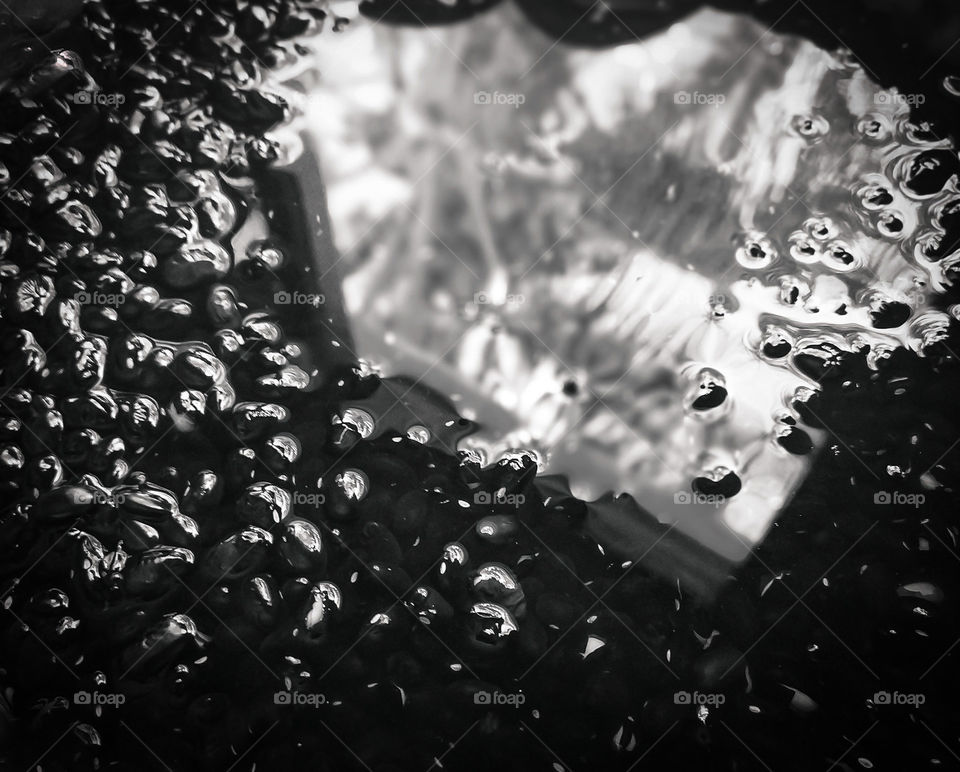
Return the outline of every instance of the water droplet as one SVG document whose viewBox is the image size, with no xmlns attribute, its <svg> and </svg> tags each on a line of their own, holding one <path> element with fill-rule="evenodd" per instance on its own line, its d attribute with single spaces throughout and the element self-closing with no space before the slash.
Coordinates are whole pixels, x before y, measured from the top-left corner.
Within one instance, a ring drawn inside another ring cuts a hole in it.
<svg viewBox="0 0 960 772">
<path fill-rule="evenodd" d="M 892 329 L 902 326 L 909 318 L 912 311 L 911 307 L 900 299 L 890 297 L 881 291 L 875 290 L 868 294 L 867 301 L 870 307 L 870 314 L 872 325 L 877 329 Z"/>
<path fill-rule="evenodd" d="M 878 142 L 887 140 L 893 135 L 893 128 L 888 118 L 878 114 L 872 114 L 866 116 L 859 121 L 857 125 L 857 130 L 864 138 Z"/>
<path fill-rule="evenodd" d="M 741 246 L 737 248 L 735 255 L 739 264 L 746 268 L 754 270 L 766 268 L 777 258 L 777 250 L 766 235 L 758 232 L 751 232 L 746 234 Z"/>
<path fill-rule="evenodd" d="M 797 115 L 792 118 L 791 123 L 791 129 L 799 136 L 812 142 L 818 141 L 829 132 L 830 125 L 828 120 L 824 116 L 809 114 L 811 115 Z"/>
<path fill-rule="evenodd" d="M 858 193 L 861 206 L 866 209 L 871 210 L 879 210 L 893 203 L 894 199 L 890 191 L 885 185 L 879 184 L 871 184 L 862 188 Z"/>
<path fill-rule="evenodd" d="M 367 477 L 362 471 L 355 469 L 348 469 L 336 476 L 335 480 L 337 484 L 344 492 L 347 498 L 359 501 L 365 497 L 367 493 L 369 485 Z"/>
<path fill-rule="evenodd" d="M 777 427 L 776 432 L 776 442 L 788 452 L 794 455 L 804 455 L 810 453 L 813 448 L 813 444 L 812 440 L 807 432 L 795 426 L 783 424 Z"/>
<path fill-rule="evenodd" d="M 853 253 L 850 246 L 846 242 L 837 240 L 830 243 L 825 250 L 823 256 L 822 261 L 824 265 L 838 272 L 846 272 L 853 271 L 861 265 L 861 261 Z"/>
<path fill-rule="evenodd" d="M 406 436 L 410 439 L 421 444 L 425 444 L 430 441 L 431 437 L 430 430 L 421 425 L 415 425 L 407 428 Z"/>
<path fill-rule="evenodd" d="M 947 93 L 955 97 L 960 97 L 960 76 L 954 75 L 949 75 L 944 77 L 942 84 Z"/>
<path fill-rule="evenodd" d="M 787 355 L 791 350 L 793 343 L 791 337 L 784 330 L 771 326 L 766 329 L 761 345 L 761 351 L 763 355 L 771 359 L 778 359 Z"/>
<path fill-rule="evenodd" d="M 803 264 L 812 264 L 818 262 L 820 258 L 820 253 L 818 245 L 812 240 L 802 233 L 795 233 L 790 238 L 790 243 L 789 252 L 792 258 L 796 261 Z"/>
<path fill-rule="evenodd" d="M 371 436 L 375 426 L 374 420 L 370 413 L 360 408 L 351 407 L 344 410 L 341 421 L 354 427 L 360 436 L 365 439 Z"/>
<path fill-rule="evenodd" d="M 831 218 L 824 216 L 813 216 L 804 221 L 803 227 L 807 234 L 814 239 L 821 241 L 833 238 L 837 236 L 839 232 L 837 225 Z"/>
<path fill-rule="evenodd" d="M 518 529 L 517 519 L 515 517 L 506 515 L 498 515 L 483 518 L 477 521 L 475 528 L 477 535 L 483 540 L 492 543 L 497 543 L 505 541 L 515 535 Z"/>
<path fill-rule="evenodd" d="M 918 342 L 921 350 L 925 349 L 940 341 L 944 340 L 949 336 L 950 316 L 942 311 L 936 310 L 930 310 L 920 315 L 911 322 L 911 337 Z M 956 305 L 947 310 L 956 317 Z"/>
<path fill-rule="evenodd" d="M 688 396 L 687 410 L 703 412 L 710 411 L 724 404 L 727 399 L 728 393 L 723 375 L 715 370 L 704 367 L 697 375 L 694 387 Z"/>
<path fill-rule="evenodd" d="M 527 462 L 531 462 L 536 465 L 538 472 L 542 472 L 545 466 L 544 460 L 542 456 L 537 450 L 528 448 L 512 448 L 503 452 L 498 458 L 498 462 L 512 462 L 509 464 L 518 470 L 522 469 Z"/>
<path fill-rule="evenodd" d="M 784 304 L 790 306 L 796 305 L 800 300 L 805 299 L 810 296 L 810 288 L 806 281 L 794 276 L 783 276 L 780 282 L 780 301 Z"/>
<path fill-rule="evenodd" d="M 905 226 L 903 218 L 900 214 L 894 211 L 888 211 L 883 213 L 878 217 L 877 224 L 878 231 L 885 237 L 895 239 L 901 237 Z"/>
<path fill-rule="evenodd" d="M 691 486 L 694 492 L 703 495 L 721 496 L 725 498 L 732 498 L 742 489 L 742 482 L 737 474 L 727 467 L 719 466 L 712 469 L 705 470 L 701 476 L 694 479 Z"/>
<path fill-rule="evenodd" d="M 955 150 L 944 148 L 932 148 L 921 151 L 911 158 L 905 156 L 897 166 L 897 177 L 901 182 L 901 187 L 913 197 L 925 198 L 938 194 L 949 181 L 960 173 L 960 161 Z"/>
</svg>

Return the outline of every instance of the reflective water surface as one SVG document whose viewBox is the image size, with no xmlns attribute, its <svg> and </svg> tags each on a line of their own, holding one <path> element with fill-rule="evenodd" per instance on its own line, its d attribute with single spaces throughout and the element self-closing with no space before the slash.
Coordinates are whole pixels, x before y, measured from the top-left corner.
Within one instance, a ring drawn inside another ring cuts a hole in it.
<svg viewBox="0 0 960 772">
<path fill-rule="evenodd" d="M 871 347 L 871 358 L 904 345 L 918 352 L 945 334 L 948 316 L 927 306 L 957 259 L 939 249 L 949 227 L 956 228 L 957 188 L 949 145 L 910 123 L 908 97 L 878 88 L 842 51 L 832 55 L 800 40 L 773 35 L 745 20 L 705 11 L 651 39 L 600 52 L 552 46 L 507 6 L 463 26 L 425 30 L 391 29 L 358 23 L 319 50 L 315 66 L 323 75 L 306 90 L 304 128 L 321 152 L 347 307 L 360 355 L 385 374 L 405 373 L 452 396 L 459 412 L 481 424 L 479 433 L 461 442 L 490 462 L 513 447 L 533 451 L 544 471 L 568 475 L 575 493 L 593 499 L 609 490 L 629 492 L 664 523 L 674 523 L 725 556 L 739 559 L 762 535 L 805 473 L 826 432 L 800 425 L 796 405 L 809 397 L 836 352 Z"/>
</svg>

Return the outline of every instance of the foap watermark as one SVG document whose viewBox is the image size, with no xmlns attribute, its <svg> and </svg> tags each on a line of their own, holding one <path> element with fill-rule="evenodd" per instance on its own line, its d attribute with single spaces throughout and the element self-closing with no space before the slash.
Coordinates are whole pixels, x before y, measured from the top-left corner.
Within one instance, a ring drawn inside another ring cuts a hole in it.
<svg viewBox="0 0 960 772">
<path fill-rule="evenodd" d="M 279 291 L 274 294 L 274 305 L 309 305 L 314 307 L 318 307 L 325 303 L 325 295 L 318 293 L 305 293 L 296 291 L 292 292 L 286 291 Z"/>
<path fill-rule="evenodd" d="M 877 691 L 873 696 L 873 701 L 875 705 L 892 706 L 903 706 L 918 707 L 922 705 L 926 702 L 926 696 L 921 693 L 905 693 L 897 691 Z"/>
<path fill-rule="evenodd" d="M 96 490 L 92 495 L 92 500 L 95 505 L 115 507 L 123 505 L 125 499 L 125 495 L 121 493 L 115 494 L 108 492 Z"/>
<path fill-rule="evenodd" d="M 105 707 L 118 707 L 124 704 L 126 700 L 126 695 L 117 693 L 105 693 L 96 691 L 92 692 L 84 691 L 79 691 L 73 694 L 73 701 L 75 705 L 82 706 Z"/>
<path fill-rule="evenodd" d="M 88 292 L 87 290 L 75 293 L 74 298 L 79 304 L 84 305 L 108 306 L 114 307 L 122 305 L 126 302 L 126 298 L 124 294 L 118 293 L 106 293 L 98 291 Z"/>
<path fill-rule="evenodd" d="M 915 106 L 923 105 L 926 100 L 926 96 L 921 93 L 913 93 L 903 94 L 896 92 L 879 92 L 874 95 L 874 103 L 877 105 L 892 105 Z"/>
<path fill-rule="evenodd" d="M 280 706 L 301 707 L 312 707 L 316 708 L 327 703 L 326 695 L 320 693 L 308 693 L 293 691 L 282 690 L 274 693 L 274 704 Z"/>
<path fill-rule="evenodd" d="M 479 491 L 474 494 L 474 502 L 476 505 L 487 506 L 497 505 L 519 507 L 525 503 L 525 494 L 508 494 L 505 490 L 501 489 L 495 492 L 483 491 Z"/>
<path fill-rule="evenodd" d="M 678 705 L 690 705 L 718 707 L 724 704 L 726 700 L 726 696 L 721 693 L 704 693 L 697 691 L 690 692 L 683 690 L 674 693 L 674 703 Z"/>
<path fill-rule="evenodd" d="M 515 92 L 504 92 L 496 91 L 490 92 L 481 90 L 474 93 L 474 104 L 481 105 L 511 106 L 517 109 L 526 102 L 526 98 L 523 93 Z"/>
<path fill-rule="evenodd" d="M 319 506 L 325 504 L 325 494 L 321 493 L 309 493 L 297 492 L 295 491 L 292 496 L 292 501 L 294 505 L 314 506 Z"/>
<path fill-rule="evenodd" d="M 706 494 L 690 491 L 679 491 L 674 493 L 674 503 L 678 505 L 712 506 L 719 509 L 726 501 L 726 497 L 721 494 Z"/>
<path fill-rule="evenodd" d="M 118 106 L 124 104 L 126 100 L 126 96 L 118 92 L 106 92 L 98 90 L 79 90 L 68 96 L 75 104 L 113 106 Z"/>
<path fill-rule="evenodd" d="M 501 302 L 494 298 L 486 291 L 479 291 L 474 294 L 474 303 L 478 305 L 522 305 L 525 301 L 525 296 L 522 294 L 509 294 L 505 296 Z"/>
<path fill-rule="evenodd" d="M 705 105 L 717 108 L 726 101 L 726 96 L 721 93 L 705 93 L 697 91 L 678 91 L 674 93 L 674 103 L 678 105 Z"/>
<path fill-rule="evenodd" d="M 878 505 L 887 505 L 910 506 L 916 508 L 920 508 L 925 502 L 925 495 L 920 493 L 905 493 L 897 491 L 879 491 L 874 493 L 874 503 Z"/>
<path fill-rule="evenodd" d="M 474 704 L 485 706 L 509 706 L 518 708 L 524 704 L 526 700 L 526 696 L 522 693 L 512 693 L 496 691 L 491 692 L 483 690 L 479 690 L 474 695 Z"/>
</svg>

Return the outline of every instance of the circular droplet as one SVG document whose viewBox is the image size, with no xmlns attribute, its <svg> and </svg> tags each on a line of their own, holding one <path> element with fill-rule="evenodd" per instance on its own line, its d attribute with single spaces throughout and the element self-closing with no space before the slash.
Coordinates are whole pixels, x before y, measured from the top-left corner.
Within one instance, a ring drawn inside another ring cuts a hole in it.
<svg viewBox="0 0 960 772">
<path fill-rule="evenodd" d="M 814 239 L 821 241 L 833 238 L 837 236 L 839 232 L 837 225 L 831 218 L 824 216 L 814 216 L 804 221 L 803 227 L 807 234 Z"/>
<path fill-rule="evenodd" d="M 845 242 L 837 240 L 830 243 L 823 252 L 822 263 L 833 270 L 839 272 L 848 272 L 856 269 L 861 263 L 857 256 L 853 253 L 850 246 Z"/>
<path fill-rule="evenodd" d="M 354 427 L 360 436 L 365 439 L 371 436 L 374 429 L 375 423 L 373 418 L 369 412 L 360 408 L 351 407 L 344 410 L 341 421 Z"/>
<path fill-rule="evenodd" d="M 739 264 L 748 269 L 755 270 L 766 268 L 777 258 L 777 252 L 772 243 L 764 234 L 756 232 L 747 233 L 741 244 L 736 251 L 736 258 Z"/>
<path fill-rule="evenodd" d="M 790 241 L 789 253 L 795 261 L 804 264 L 812 264 L 818 262 L 820 258 L 820 251 L 818 245 L 811 239 L 802 233 L 798 233 L 791 236 Z"/>
<path fill-rule="evenodd" d="M 879 210 L 893 203 L 894 199 L 892 194 L 887 186 L 880 184 L 870 184 L 860 189 L 858 193 L 861 206 L 868 210 Z"/>
<path fill-rule="evenodd" d="M 337 475 L 335 479 L 337 485 L 341 488 L 348 499 L 358 501 L 364 498 L 368 491 L 369 486 L 368 479 L 365 473 L 356 469 L 347 469 L 342 473 Z"/>
<path fill-rule="evenodd" d="M 406 434 L 407 438 L 421 444 L 425 444 L 429 442 L 431 438 L 430 430 L 426 427 L 418 424 L 408 428 Z"/>
<path fill-rule="evenodd" d="M 459 574 L 466 570 L 469 563 L 469 556 L 465 547 L 458 542 L 452 542 L 445 545 L 443 549 L 440 565 L 438 571 L 441 576 L 448 576 L 454 574 Z"/>
<path fill-rule="evenodd" d="M 886 211 L 879 216 L 877 222 L 877 228 L 880 234 L 888 238 L 895 239 L 900 238 L 903 234 L 905 225 L 903 217 L 898 212 L 892 211 Z"/>
<path fill-rule="evenodd" d="M 888 118 L 878 114 L 870 114 L 862 118 L 857 125 L 857 131 L 866 139 L 878 142 L 885 141 L 891 137 L 893 132 L 893 128 Z"/>
<path fill-rule="evenodd" d="M 518 525 L 516 517 L 509 515 L 498 515 L 483 518 L 477 521 L 475 528 L 477 535 L 483 540 L 490 543 L 502 543 L 515 535 L 518 529 Z"/>
<path fill-rule="evenodd" d="M 829 132 L 830 125 L 826 118 L 820 115 L 808 114 L 810 115 L 797 115 L 792 118 L 791 123 L 791 129 L 799 136 L 811 142 L 817 142 Z"/>
<path fill-rule="evenodd" d="M 771 359 L 779 359 L 789 354 L 792 348 L 792 341 L 790 336 L 783 330 L 773 327 L 768 327 L 761 344 L 761 351 L 763 355 Z"/>
</svg>

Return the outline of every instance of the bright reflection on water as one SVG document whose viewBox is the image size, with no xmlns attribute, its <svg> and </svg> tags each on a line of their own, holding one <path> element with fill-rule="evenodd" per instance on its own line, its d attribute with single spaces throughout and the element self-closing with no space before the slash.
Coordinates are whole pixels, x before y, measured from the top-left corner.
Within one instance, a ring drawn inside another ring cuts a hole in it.
<svg viewBox="0 0 960 772">
<path fill-rule="evenodd" d="M 485 426 L 480 434 L 463 442 L 493 460 L 512 447 L 534 449 L 548 471 L 569 474 L 576 493 L 593 498 L 608 490 L 628 491 L 664 522 L 674 522 L 727 557 L 738 558 L 762 535 L 804 473 L 824 434 L 802 426 L 792 402 L 816 387 L 816 370 L 796 362 L 829 362 L 830 351 L 872 344 L 878 351 L 906 345 L 918 350 L 939 336 L 947 317 L 926 307 L 956 257 L 936 254 L 941 236 L 933 217 L 957 193 L 956 177 L 941 189 L 937 149 L 946 146 L 908 122 L 908 105 L 896 93 L 879 91 L 858 67 L 801 41 L 767 35 L 751 22 L 704 12 L 651 40 L 597 53 L 552 47 L 506 6 L 465 26 L 427 31 L 374 28 L 361 22 L 324 46 L 315 64 L 322 77 L 307 99 L 305 120 L 322 154 L 348 309 L 361 354 L 386 374 L 407 373 L 454 397 L 460 412 Z"/>
</svg>

